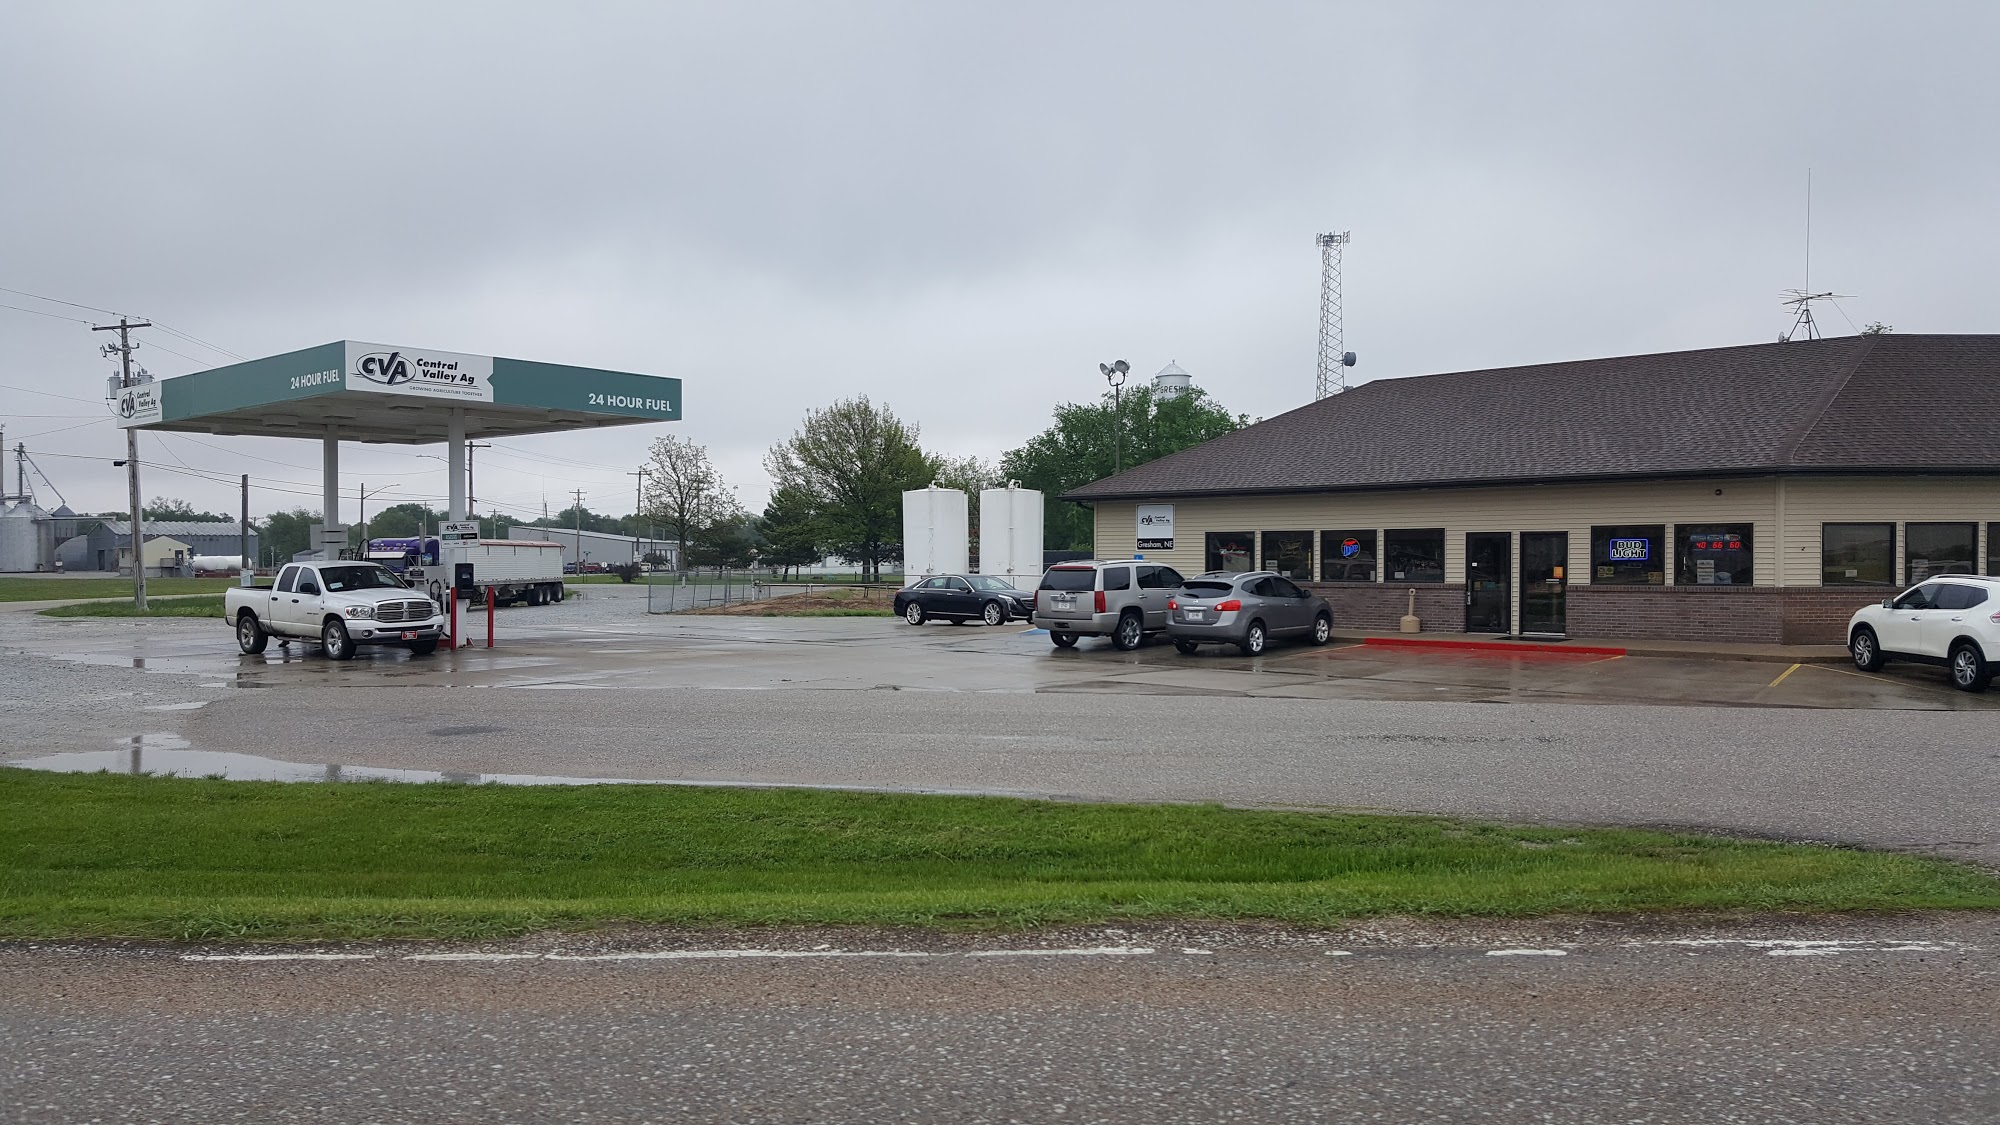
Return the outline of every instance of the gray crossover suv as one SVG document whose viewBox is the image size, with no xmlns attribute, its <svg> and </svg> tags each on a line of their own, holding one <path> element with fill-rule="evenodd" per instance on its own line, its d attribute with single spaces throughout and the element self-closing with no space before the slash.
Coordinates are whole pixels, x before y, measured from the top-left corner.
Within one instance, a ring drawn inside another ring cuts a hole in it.
<svg viewBox="0 0 2000 1125">
<path fill-rule="evenodd" d="M 1167 632 L 1181 654 L 1193 654 L 1201 644 L 1235 644 L 1245 656 L 1262 654 L 1270 637 L 1302 634 L 1317 646 L 1329 642 L 1334 621 L 1327 600 L 1302 589 L 1289 580 L 1269 570 L 1236 573 L 1210 572 L 1185 581 L 1171 600 Z"/>
<path fill-rule="evenodd" d="M 1120 650 L 1138 649 L 1146 636 L 1167 629 L 1170 597 L 1182 583 L 1182 576 L 1170 566 L 1136 560 L 1086 561 L 1059 564 L 1047 570 L 1034 598 L 1033 624 L 1048 630 L 1053 644 L 1064 649 L 1074 646 L 1080 636 L 1109 636 Z"/>
</svg>

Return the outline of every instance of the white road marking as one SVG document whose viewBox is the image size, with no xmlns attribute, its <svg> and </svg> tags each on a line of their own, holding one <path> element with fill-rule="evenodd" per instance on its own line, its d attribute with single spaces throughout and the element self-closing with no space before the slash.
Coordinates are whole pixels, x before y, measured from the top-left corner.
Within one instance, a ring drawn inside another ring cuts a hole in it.
<svg viewBox="0 0 2000 1125">
<path fill-rule="evenodd" d="M 1708 939 L 1678 939 L 1626 943 L 1638 946 L 1665 945 L 1689 947 L 1718 946 L 1736 946 L 1763 950 L 1769 956 L 1820 956 L 1850 953 L 1891 952 L 1950 952 L 1977 948 L 1966 943 L 1917 939 L 1755 939 L 1712 938 Z"/>
<path fill-rule="evenodd" d="M 558 961 L 696 960 L 820 958 L 930 958 L 942 955 L 928 952 L 897 951 L 780 950 L 694 950 L 648 951 L 587 955 L 545 954 L 545 960 Z"/>
<path fill-rule="evenodd" d="M 1559 949 L 1542 949 L 1516 948 L 1510 949 L 1489 950 L 1485 955 L 1490 957 L 1511 956 L 1535 956 L 1558 957 L 1566 956 L 1568 951 Z"/>
<path fill-rule="evenodd" d="M 323 953 L 284 953 L 278 954 L 196 955 L 182 955 L 181 959 L 189 961 L 224 962 L 305 961 L 327 961 L 370 960 L 377 956 L 373 953 L 349 954 Z"/>
<path fill-rule="evenodd" d="M 1184 948 L 1179 951 L 1186 955 L 1213 955 L 1214 951 L 1212 950 L 1196 948 Z"/>
<path fill-rule="evenodd" d="M 541 959 L 544 955 L 536 953 L 509 953 L 463 952 L 459 953 L 417 954 L 404 956 L 401 960 L 408 961 L 481 962 L 497 962 L 528 959 L 532 960 Z"/>
<path fill-rule="evenodd" d="M 1354 955 L 1351 951 L 1341 950 L 1329 950 L 1324 952 L 1324 955 L 1330 957 L 1345 957 Z"/>
<path fill-rule="evenodd" d="M 1107 946 L 1089 948 L 988 950 L 967 952 L 962 956 L 969 957 L 1063 956 L 1141 956 L 1154 954 L 1156 950 L 1150 947 Z"/>
</svg>

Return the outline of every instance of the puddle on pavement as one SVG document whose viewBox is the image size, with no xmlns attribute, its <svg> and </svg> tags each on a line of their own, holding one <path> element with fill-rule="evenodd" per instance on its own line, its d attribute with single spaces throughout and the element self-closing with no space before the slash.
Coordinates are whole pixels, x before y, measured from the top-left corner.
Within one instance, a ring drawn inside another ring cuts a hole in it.
<svg viewBox="0 0 2000 1125">
<path fill-rule="evenodd" d="M 299 763 L 235 753 L 194 750 L 181 736 L 162 732 L 131 736 L 118 749 L 66 753 L 4 763 L 9 766 L 46 771 L 78 773 L 107 772 L 120 774 L 296 782 L 382 781 L 390 782 L 528 785 L 659 784 L 663 782 L 615 778 L 580 778 L 542 775 L 496 774 L 400 769 L 332 763 Z"/>
</svg>

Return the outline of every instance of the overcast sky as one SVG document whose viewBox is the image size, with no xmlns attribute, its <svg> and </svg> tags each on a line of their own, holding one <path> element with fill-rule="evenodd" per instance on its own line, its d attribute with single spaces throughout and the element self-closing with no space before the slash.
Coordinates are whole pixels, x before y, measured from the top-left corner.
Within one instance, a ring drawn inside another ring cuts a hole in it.
<svg viewBox="0 0 2000 1125">
<path fill-rule="evenodd" d="M 1101 393 L 1097 362 L 1125 357 L 1142 377 L 1174 359 L 1231 410 L 1268 417 L 1311 399 L 1317 334 L 1318 230 L 1352 230 L 1345 278 L 1350 379 L 1766 341 L 1789 326 L 1780 291 L 1804 284 L 1804 181 L 1813 169 L 1812 285 L 1846 294 L 1845 316 L 1910 332 L 1990 332 L 2000 237 L 2000 85 L 1993 76 L 2000 7 L 1990 3 L 1398 4 L 112 4 L 19 0 L 0 13 L 0 286 L 152 318 L 245 357 L 349 338 L 672 375 L 685 380 L 683 423 L 511 440 L 479 457 L 478 496 L 533 515 L 582 487 L 593 510 L 630 511 L 632 470 L 657 432 L 704 442 L 748 506 L 765 500 L 762 454 L 812 407 L 864 393 L 920 426 L 930 449 L 995 458 L 1046 425 L 1052 405 Z M 0 308 L 0 419 L 80 511 L 123 507 L 122 439 L 99 404 L 109 367 L 87 325 Z M 142 460 L 254 476 L 254 510 L 319 505 L 317 443 L 146 435 Z M 342 486 L 395 484 L 385 500 L 444 496 L 443 462 L 374 447 L 345 447 Z M 161 377 L 229 361 L 182 338 L 147 330 L 140 358 Z M 145 491 L 234 512 L 235 487 L 148 466 Z M 104 315 L 0 292 L 1 303 L 102 322 Z"/>
</svg>

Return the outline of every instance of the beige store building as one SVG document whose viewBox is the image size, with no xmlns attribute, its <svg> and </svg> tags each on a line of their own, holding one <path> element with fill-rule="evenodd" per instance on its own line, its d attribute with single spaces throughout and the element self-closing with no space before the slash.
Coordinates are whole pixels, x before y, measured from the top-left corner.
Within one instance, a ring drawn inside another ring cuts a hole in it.
<svg viewBox="0 0 2000 1125">
<path fill-rule="evenodd" d="M 1933 573 L 2000 573 L 2000 337 L 1884 334 L 1378 380 L 1069 493 L 1065 498 L 1093 504 L 1098 557 L 1145 556 L 1189 573 L 1260 568 L 1279 571 L 1325 594 L 1343 627 L 1395 629 L 1413 594 L 1425 631 L 1839 644 L 1852 610 Z"/>
</svg>

